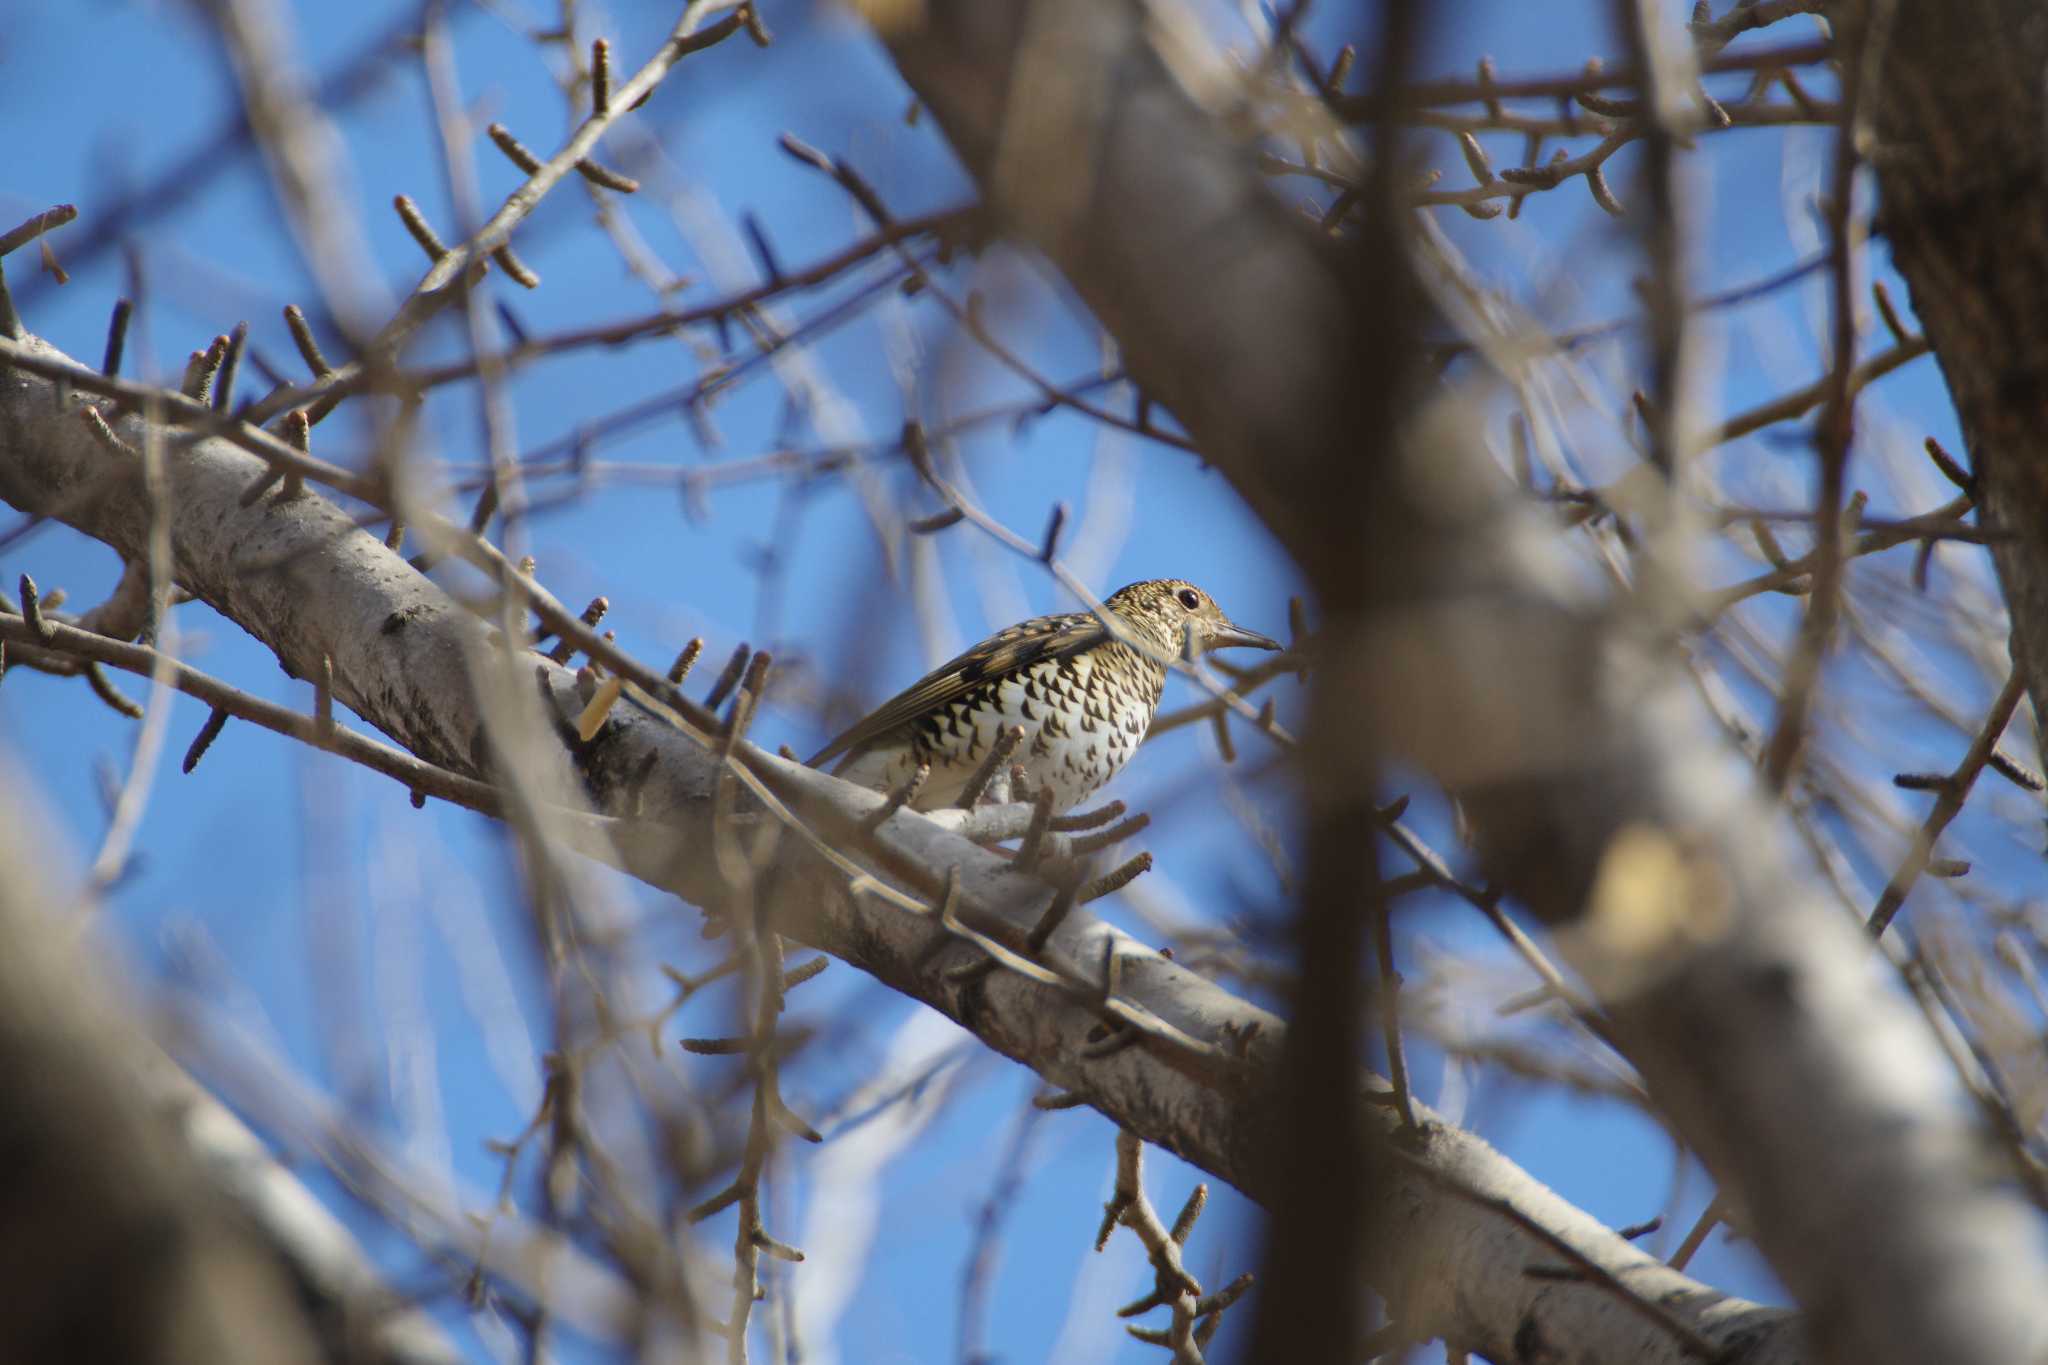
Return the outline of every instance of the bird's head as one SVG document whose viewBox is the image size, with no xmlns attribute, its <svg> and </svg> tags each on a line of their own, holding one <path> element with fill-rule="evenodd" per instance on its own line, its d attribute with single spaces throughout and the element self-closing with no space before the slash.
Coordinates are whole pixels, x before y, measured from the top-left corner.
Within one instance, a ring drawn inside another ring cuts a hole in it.
<svg viewBox="0 0 2048 1365">
<path fill-rule="evenodd" d="M 1206 592 L 1185 580 L 1144 580 L 1119 589 L 1105 600 L 1105 606 L 1136 630 L 1172 654 L 1180 654 L 1191 633 L 1196 653 L 1234 646 L 1281 650 L 1279 642 L 1234 624 Z"/>
</svg>

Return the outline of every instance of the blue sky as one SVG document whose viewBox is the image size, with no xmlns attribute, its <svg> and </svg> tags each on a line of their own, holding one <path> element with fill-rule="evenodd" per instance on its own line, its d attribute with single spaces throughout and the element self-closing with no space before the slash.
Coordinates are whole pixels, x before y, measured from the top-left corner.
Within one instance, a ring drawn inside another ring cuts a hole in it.
<svg viewBox="0 0 2048 1365">
<path fill-rule="evenodd" d="M 107 926 L 138 977 L 205 999 L 320 1084 L 339 1089 L 394 1146 L 482 1192 L 499 1177 L 483 1143 L 521 1128 L 535 1083 L 516 1030 L 489 1035 L 477 1016 L 510 999 L 534 1040 L 548 1031 L 509 847 L 488 821 L 437 805 L 417 813 L 390 782 L 237 724 L 190 777 L 174 768 L 205 710 L 181 698 L 133 874 L 111 897 Z M 920 307 L 900 300 L 831 333 L 806 354 L 840 400 L 792 416 L 777 383 L 753 382 L 714 409 L 721 445 L 674 417 L 597 445 L 595 455 L 653 472 L 589 489 L 527 523 L 543 579 L 566 602 L 607 594 L 620 643 L 659 664 L 700 633 L 711 669 L 740 641 L 768 646 L 802 683 L 870 703 L 995 624 L 1072 605 L 1043 571 L 956 528 L 918 550 L 939 556 L 949 616 L 923 634 L 847 481 L 745 483 L 708 494 L 708 516 L 689 516 L 674 473 L 775 449 L 891 439 L 903 421 L 1017 402 L 1020 390 Z M 771 1231 L 814 1252 L 791 1276 L 810 1360 L 955 1360 L 956 1302 L 975 1215 L 1005 1162 L 1032 1078 L 841 965 L 791 1003 L 820 1039 L 793 1069 L 791 1098 L 829 1132 L 823 1150 L 787 1152 L 770 1206 Z M 961 202 L 969 188 L 870 37 L 842 13 L 769 3 L 772 49 L 736 41 L 688 61 L 640 116 L 667 160 L 625 212 L 698 301 L 757 278 L 735 226 L 753 214 L 789 269 L 824 256 L 862 230 L 840 190 L 775 150 L 784 131 L 854 162 L 904 215 Z M 218 48 L 183 6 L 82 1 L 18 6 L 0 40 L 0 143 L 33 149 L 0 180 L 0 220 L 75 202 L 83 221 L 53 240 L 60 256 L 113 202 L 212 136 L 235 107 Z M 1196 579 L 1245 625 L 1282 635 L 1295 576 L 1220 477 L 1185 454 L 1055 415 L 982 427 L 958 452 L 984 506 L 1029 538 L 1060 500 L 1089 511 L 1068 531 L 1076 566 L 1098 594 L 1140 576 Z M 1134 1238 L 1089 1250 L 1113 1162 L 1109 1125 L 1071 1111 L 1031 1123 L 982 1343 L 1002 1359 L 1151 1359 L 1108 1315 L 1150 1283 Z M 254 346 L 289 375 L 301 372 L 278 309 L 315 297 L 253 154 L 234 152 L 132 243 L 145 292 L 127 372 L 174 376 L 187 351 L 246 317 Z M 1289 798 L 1254 736 L 1225 772 L 1205 731 L 1193 727 L 1149 747 L 1112 793 L 1155 815 L 1147 905 L 1201 924 L 1272 913 L 1278 892 L 1248 811 L 1284 831 Z M 1675 1158 L 1660 1130 L 1618 1106 L 1465 1072 L 1468 1121 L 1538 1177 L 1612 1225 L 1639 1223 L 1666 1208 Z M 1441 219 L 1487 277 L 1565 326 L 1629 310 L 1629 232 L 1573 187 L 1531 199 L 1520 222 Z M 1825 134 L 1760 130 L 1715 136 L 1690 163 L 1702 213 L 1695 282 L 1704 290 L 1758 280 L 1818 245 L 1792 198 Z M 449 238 L 459 234 L 416 63 L 337 112 L 380 289 L 400 297 L 425 268 L 388 202 L 409 193 Z M 15 672 L 0 691 L 0 752 L 36 780 L 78 856 L 88 856 L 105 826 L 95 768 L 125 769 L 130 733 L 79 685 Z M 514 239 L 543 287 L 490 286 L 529 333 L 600 323 L 658 306 L 596 230 L 580 186 L 564 186 Z M 580 353 L 536 368 L 516 384 L 517 447 L 533 453 L 626 403 L 694 382 L 708 337 Z M 1440 6 L 1431 62 L 1455 73 L 1489 51 L 1505 73 L 1551 73 L 1614 50 L 1607 6 Z M 561 98 L 525 30 L 547 15 L 450 6 L 463 96 L 544 152 L 562 135 Z M 1817 280 L 1718 322 L 1711 405 L 1733 411 L 1819 374 Z M 1004 250 L 944 272 L 955 290 L 980 289 L 1008 335 L 1051 376 L 1071 380 L 1102 364 L 1093 334 L 1041 263 Z M 91 364 L 131 266 L 118 250 L 74 261 L 64 290 L 10 274 L 29 327 Z M 195 606 L 181 609 L 183 648 L 200 666 L 264 696 L 306 708 L 311 696 L 233 625 Z M 47 528 L 0 552 L 0 582 L 27 571 L 86 605 L 114 582 L 111 553 Z M 291 8 L 305 67 L 325 74 L 415 6 L 368 0 Z M 1221 1190 L 1190 1250 L 1205 1285 L 1257 1267 L 1256 1223 L 1241 1201 Z M 619 882 L 614 891 L 644 919 L 648 960 L 691 970 L 712 960 L 689 909 Z M 1404 911 L 1412 949 L 1503 957 L 1471 911 L 1419 897 Z M 1882 401 L 1903 423 L 1959 446 L 1936 370 L 1923 360 L 1884 386 Z M 632 69 L 673 21 L 669 5 L 623 4 L 581 18 Z M 428 409 L 436 454 L 467 467 L 480 450 L 473 396 L 450 391 Z M 1714 1238 L 1693 1271 L 1736 1294 L 1774 1297 L 1773 1281 L 1746 1248 Z M 768 708 L 755 737 L 807 751 L 825 736 L 818 719 L 794 705 Z M 1803 466 L 1781 446 L 1747 443 L 1758 487 L 1803 487 Z M 1897 736 L 1918 767 L 1951 763 L 1962 743 L 1924 724 Z M 494 207 L 520 176 L 480 138 L 475 148 L 484 204 Z M 1199 1174 L 1155 1152 L 1150 1188 L 1170 1213 Z M 327 459 L 358 458 L 367 437 L 345 412 L 317 433 Z M 714 1034 L 729 1003 L 713 991 L 691 1004 L 675 1030 Z M 1682 1185 L 1668 1250 L 1709 1195 L 1697 1171 Z M 1417 819 L 1442 846 L 1452 842 L 1446 811 L 1422 792 Z M 1422 1047 L 1417 1087 L 1436 1099 L 1445 1071 Z M 669 1054 L 697 1086 L 720 1084 L 714 1064 Z M 857 1114 L 920 1075 L 923 1099 Z M 845 289 L 793 301 L 784 318 L 815 317 Z M 1430 161 L 1462 184 L 1456 149 L 1437 143 Z M 387 1250 L 395 1244 L 339 1196 L 354 1226 Z M 444 1314 L 480 1353 L 493 1330 Z M 457 354 L 453 331 L 426 337 L 421 356 Z M 1143 918 L 1112 901 L 1105 913 L 1156 939 Z M 1981 553 L 1956 548 L 1942 561 L 1981 574 Z M 876 467 L 892 497 L 909 492 L 901 469 Z M 1625 197 L 1634 162 L 1624 151 L 1613 176 Z M 1284 716 L 1301 698 L 1291 681 L 1277 691 Z"/>
</svg>

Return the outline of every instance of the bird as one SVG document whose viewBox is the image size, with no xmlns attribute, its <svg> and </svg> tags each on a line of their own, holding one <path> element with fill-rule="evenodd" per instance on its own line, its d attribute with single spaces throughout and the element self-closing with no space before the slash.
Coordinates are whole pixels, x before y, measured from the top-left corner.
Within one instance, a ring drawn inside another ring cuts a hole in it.
<svg viewBox="0 0 2048 1365">
<path fill-rule="evenodd" d="M 906 803 L 914 810 L 929 811 L 956 805 L 1004 730 L 1021 725 L 1024 734 L 1011 759 L 1022 771 L 1026 791 L 1050 790 L 1054 813 L 1068 810 L 1111 780 L 1143 740 L 1160 702 L 1169 661 L 1191 644 L 1196 654 L 1229 646 L 1280 650 L 1279 642 L 1233 623 L 1205 591 L 1182 579 L 1131 582 L 1104 599 L 1104 611 L 1143 651 L 1118 638 L 1095 612 L 1076 612 L 1032 618 L 998 632 L 931 672 L 830 742 L 807 762 L 813 768 L 838 759 L 835 776 L 883 792 L 900 791 L 924 765 L 929 774 Z"/>
</svg>

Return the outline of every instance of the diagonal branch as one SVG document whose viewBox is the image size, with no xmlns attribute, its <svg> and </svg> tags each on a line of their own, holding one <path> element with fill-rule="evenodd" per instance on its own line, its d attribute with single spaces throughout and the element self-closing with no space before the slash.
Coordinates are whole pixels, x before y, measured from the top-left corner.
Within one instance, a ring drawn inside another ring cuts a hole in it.
<svg viewBox="0 0 2048 1365">
<path fill-rule="evenodd" d="M 760 886 L 763 919 L 780 933 L 833 954 L 945 1014 L 1130 1131 L 1260 1198 L 1272 1189 L 1273 1063 L 1284 1033 L 1278 1021 L 1087 914 L 1071 910 L 1034 960 L 1027 944 L 1053 890 L 924 816 L 900 810 L 881 823 L 863 854 L 911 894 L 866 877 L 850 884 L 831 840 L 855 846 L 861 822 L 887 800 L 740 744 L 735 758 L 800 819 L 816 844 L 785 838 L 790 864 Z M 488 648 L 487 629 L 317 493 L 241 504 L 264 464 L 226 441 L 207 437 L 168 456 L 179 584 L 250 631 L 298 674 L 331 659 L 333 696 L 423 758 L 472 778 L 483 774 L 485 720 L 466 662 Z M 1666 1268 L 1549 1192 L 1484 1144 L 1417 1105 L 1414 1145 L 1431 1176 L 1385 1167 L 1385 1211 L 1401 1261 L 1371 1269 L 1375 1287 L 1401 1286 L 1406 1324 L 1486 1354 L 1507 1358 L 1530 1320 L 1560 1339 L 1598 1343 L 1608 1359 L 1686 1360 L 1687 1343 L 1614 1306 L 1615 1285 L 1655 1302 L 1709 1340 L 1753 1339 L 1755 1361 L 1797 1360 L 1799 1341 L 1786 1315 L 1723 1296 Z M 628 707 L 571 758 L 596 811 L 613 817 L 617 843 L 592 849 L 710 912 L 730 914 L 739 906 L 716 866 L 719 753 L 643 710 Z M 92 437 L 56 384 L 25 368 L 0 368 L 0 496 L 27 512 L 53 511 L 82 532 L 134 554 L 148 531 L 147 500 L 119 450 Z M 962 981 L 951 971 L 979 951 L 929 910 L 946 868 L 957 868 L 963 921 L 1020 967 Z M 1532 1220 L 1603 1267 L 1612 1282 L 1563 1283 L 1522 1273 L 1559 1253 L 1517 1220 Z M 583 708 L 567 670 L 529 654 L 565 723 Z M 1131 1030 L 1132 1044 L 1105 1051 L 1089 1042 L 1105 1018 Z M 1388 1112 L 1368 1100 L 1363 1083 L 1357 1102 L 1369 1132 L 1390 1132 Z M 1067 983 L 1101 981 L 1104 961 L 1114 963 L 1115 998 L 1079 993 Z M 131 448 L 143 438 L 133 415 L 116 423 Z M 107 490 L 84 503 L 65 496 L 84 484 Z M 738 803 L 736 823 L 775 818 Z M 1467 1278 L 1421 1272 L 1444 1264 L 1467 1267 Z M 56 363 L 64 359 L 33 338 L 22 344 Z"/>
</svg>

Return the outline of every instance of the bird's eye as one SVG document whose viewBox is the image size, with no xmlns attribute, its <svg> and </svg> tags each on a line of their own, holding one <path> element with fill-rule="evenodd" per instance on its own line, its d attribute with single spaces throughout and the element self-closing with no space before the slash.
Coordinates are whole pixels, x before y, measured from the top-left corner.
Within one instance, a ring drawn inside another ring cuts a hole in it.
<svg viewBox="0 0 2048 1365">
<path fill-rule="evenodd" d="M 1193 588 L 1182 588 L 1177 594 L 1177 599 L 1182 606 L 1189 610 L 1197 610 L 1201 604 L 1201 594 Z"/>
</svg>

